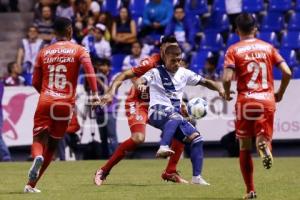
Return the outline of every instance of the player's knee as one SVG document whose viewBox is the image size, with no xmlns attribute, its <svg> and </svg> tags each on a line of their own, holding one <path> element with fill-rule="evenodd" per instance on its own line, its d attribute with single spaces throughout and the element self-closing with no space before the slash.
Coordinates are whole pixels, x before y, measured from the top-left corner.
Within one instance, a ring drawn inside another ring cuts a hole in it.
<svg viewBox="0 0 300 200">
<path fill-rule="evenodd" d="M 196 132 L 195 132 L 189 136 L 188 139 L 191 141 L 195 140 L 197 137 L 200 137 L 200 133 Z"/>
<path fill-rule="evenodd" d="M 132 139 L 136 144 L 140 144 L 144 142 L 145 140 L 145 135 L 142 133 L 135 133 L 132 135 Z"/>
<path fill-rule="evenodd" d="M 242 138 L 244 139 L 239 139 L 240 149 L 241 150 L 251 150 L 252 148 L 252 139 L 250 138 Z"/>
</svg>

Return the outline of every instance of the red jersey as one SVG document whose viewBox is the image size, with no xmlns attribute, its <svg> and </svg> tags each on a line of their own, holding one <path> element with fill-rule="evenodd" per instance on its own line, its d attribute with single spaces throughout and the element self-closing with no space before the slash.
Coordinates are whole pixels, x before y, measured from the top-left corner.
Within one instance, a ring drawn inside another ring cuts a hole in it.
<svg viewBox="0 0 300 200">
<path fill-rule="evenodd" d="M 143 59 L 138 67 L 132 68 L 133 73 L 137 76 L 135 77 L 139 77 L 143 75 L 148 71 L 156 67 L 158 62 L 160 62 L 161 59 L 159 54 L 156 54 L 148 58 Z M 141 93 L 136 87 L 132 86 L 128 95 L 127 101 L 130 100 L 140 100 L 145 102 L 149 101 L 149 94 L 148 92 L 144 93 Z"/>
<path fill-rule="evenodd" d="M 224 67 L 232 68 L 235 70 L 237 82 L 237 88 L 239 97 L 244 96 L 250 98 L 261 100 L 269 100 L 274 101 L 273 69 L 273 66 L 278 64 L 284 61 L 284 60 L 277 51 L 271 44 L 265 42 L 255 38 L 243 40 L 229 47 L 227 51 L 225 56 Z"/>
<path fill-rule="evenodd" d="M 33 85 L 40 93 L 40 100 L 45 101 L 58 100 L 70 103 L 74 103 L 75 99 L 75 94 L 78 78 L 80 66 L 83 65 L 86 74 L 88 74 L 87 78 L 93 91 L 97 91 L 96 85 L 96 81 L 93 68 L 91 64 L 89 53 L 81 46 L 73 43 L 69 41 L 59 41 L 41 50 L 38 55 L 35 66 L 33 78 Z"/>
</svg>

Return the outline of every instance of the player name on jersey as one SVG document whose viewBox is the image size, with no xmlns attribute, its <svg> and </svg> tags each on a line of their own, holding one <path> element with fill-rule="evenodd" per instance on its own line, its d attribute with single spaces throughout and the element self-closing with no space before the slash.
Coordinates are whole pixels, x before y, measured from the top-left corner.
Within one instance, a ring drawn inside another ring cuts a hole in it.
<svg viewBox="0 0 300 200">
<path fill-rule="evenodd" d="M 75 58 L 73 57 L 48 57 L 44 59 L 44 63 L 53 63 L 57 62 L 62 63 L 70 63 L 75 62 Z"/>
</svg>

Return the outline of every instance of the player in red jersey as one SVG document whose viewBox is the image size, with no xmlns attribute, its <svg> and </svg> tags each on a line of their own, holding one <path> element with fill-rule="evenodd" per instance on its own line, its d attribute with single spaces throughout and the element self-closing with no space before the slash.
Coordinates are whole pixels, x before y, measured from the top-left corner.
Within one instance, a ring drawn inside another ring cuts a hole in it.
<svg viewBox="0 0 300 200">
<path fill-rule="evenodd" d="M 121 160 L 125 157 L 126 152 L 132 151 L 140 144 L 144 142 L 145 138 L 145 130 L 148 118 L 148 110 L 149 94 L 148 92 L 142 93 L 137 89 L 133 86 L 130 91 L 126 100 L 126 114 L 128 119 L 128 123 L 131 131 L 131 137 L 119 145 L 117 149 L 105 165 L 98 169 L 95 175 L 94 181 L 96 185 L 100 186 L 106 178 L 112 168 Z M 120 86 L 124 80 L 132 78 L 140 77 L 148 71 L 156 66 L 161 61 L 161 57 L 157 54 L 143 60 L 139 66 L 135 68 L 130 69 L 124 72 L 117 77 L 106 94 L 101 99 L 102 104 L 104 105 L 111 102 L 116 91 Z M 161 177 L 165 180 L 180 183 L 188 183 L 187 181 L 180 177 L 176 169 L 176 166 L 179 160 L 184 148 L 184 144 L 179 141 L 174 139 L 172 142 L 171 148 L 175 153 L 171 156 L 166 169 L 163 173 Z M 174 45 L 178 45 L 176 39 L 173 37 L 164 37 L 162 40 L 160 51 L 162 55 L 167 46 Z"/>
<path fill-rule="evenodd" d="M 72 22 L 66 18 L 57 18 L 54 25 L 57 42 L 41 50 L 38 55 L 34 69 L 33 80 L 33 85 L 40 95 L 34 118 L 32 153 L 34 160 L 28 175 L 29 179 L 24 189 L 25 193 L 32 193 L 41 192 L 35 186 L 42 175 L 50 163 L 59 141 L 63 137 L 65 133 L 72 115 L 75 102 L 75 94 L 80 65 L 82 65 L 85 71 L 90 87 L 93 92 L 92 103 L 99 103 L 99 98 L 97 94 L 97 88 L 95 75 L 89 54 L 82 46 L 70 42 L 72 35 Z"/>
<path fill-rule="evenodd" d="M 253 177 L 253 164 L 251 154 L 252 138 L 256 136 L 256 146 L 262 159 L 263 165 L 266 169 L 271 168 L 273 161 L 271 150 L 271 144 L 273 132 L 273 126 L 275 107 L 275 102 L 281 101 L 290 79 L 291 75 L 291 71 L 284 60 L 274 47 L 270 44 L 255 38 L 256 31 L 257 31 L 255 18 L 250 14 L 240 14 L 236 20 L 237 32 L 241 41 L 229 47 L 225 55 L 223 83 L 226 94 L 226 99 L 230 101 L 230 87 L 231 81 L 235 73 L 237 81 L 237 87 L 238 95 L 236 105 L 236 134 L 239 139 L 240 145 L 240 154 L 239 158 L 241 171 L 247 188 L 247 193 L 243 199 L 251 199 L 256 198 Z M 281 69 L 282 75 L 281 85 L 276 93 L 274 93 L 273 74 L 273 66 L 275 65 Z"/>
</svg>

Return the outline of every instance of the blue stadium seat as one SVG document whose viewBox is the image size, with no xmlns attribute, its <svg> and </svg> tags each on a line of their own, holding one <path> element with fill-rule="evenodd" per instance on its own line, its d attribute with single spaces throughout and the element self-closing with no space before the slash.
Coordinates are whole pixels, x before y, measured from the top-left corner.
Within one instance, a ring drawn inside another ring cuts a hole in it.
<svg viewBox="0 0 300 200">
<path fill-rule="evenodd" d="M 272 44 L 273 46 L 278 47 L 279 47 L 279 42 L 278 40 L 275 32 L 267 31 L 265 32 L 260 32 L 257 34 L 257 38 L 258 38 L 262 40 Z"/>
<path fill-rule="evenodd" d="M 289 21 L 288 26 L 288 30 L 293 31 L 299 31 L 300 29 L 300 23 L 299 25 L 300 19 L 300 12 L 296 12 L 298 13 L 293 13 Z"/>
<path fill-rule="evenodd" d="M 272 11 L 285 12 L 291 9 L 292 9 L 292 0 L 270 0 L 269 3 L 269 11 Z"/>
<path fill-rule="evenodd" d="M 300 49 L 300 32 L 294 31 L 290 31 L 285 33 L 284 33 L 282 38 L 281 47 L 281 48 L 292 49 Z"/>
<path fill-rule="evenodd" d="M 240 40 L 238 35 L 235 33 L 231 33 L 228 38 L 227 43 L 227 47 L 228 47 L 233 44 L 237 42 L 239 42 L 239 40 Z"/>
<path fill-rule="evenodd" d="M 112 55 L 111 63 L 112 65 L 112 74 L 117 74 L 117 73 L 122 71 L 122 69 L 123 61 L 126 56 L 126 54 L 116 54 Z"/>
<path fill-rule="evenodd" d="M 129 7 L 131 12 L 131 14 L 133 18 L 137 18 L 143 16 L 143 14 L 146 2 L 144 1 L 146 0 L 131 0 L 130 3 Z"/>
<path fill-rule="evenodd" d="M 111 15 L 116 16 L 119 14 L 119 9 L 121 5 L 121 0 L 104 0 L 103 5 L 103 10 L 109 12 Z"/>
<path fill-rule="evenodd" d="M 298 67 L 294 67 L 292 73 L 292 78 L 295 79 L 300 79 L 300 66 Z"/>
<path fill-rule="evenodd" d="M 300 11 L 300 0 L 296 0 L 295 10 L 298 11 Z"/>
<path fill-rule="evenodd" d="M 222 72 L 223 71 L 223 67 L 224 63 L 225 53 L 222 51 L 220 51 L 218 61 L 217 67 L 217 71 Z"/>
<path fill-rule="evenodd" d="M 214 0 L 213 3 L 212 7 L 212 11 L 213 13 L 216 12 L 222 13 L 226 13 L 225 1 L 223 0 Z"/>
<path fill-rule="evenodd" d="M 169 1 L 172 5 L 176 5 L 181 1 L 179 0 L 166 0 L 164 1 Z"/>
<path fill-rule="evenodd" d="M 274 66 L 273 69 L 273 76 L 274 80 L 281 80 L 282 77 L 282 73 L 280 69 L 279 68 Z"/>
<path fill-rule="evenodd" d="M 283 17 L 282 13 L 278 12 L 270 12 L 263 18 L 260 29 L 263 31 L 273 31 L 278 32 L 282 30 L 284 24 Z"/>
<path fill-rule="evenodd" d="M 209 19 L 208 24 L 205 29 L 206 31 L 210 31 L 219 32 L 228 31 L 230 26 L 230 25 L 227 14 L 222 13 L 214 12 Z"/>
<path fill-rule="evenodd" d="M 200 49 L 204 50 L 215 51 L 213 52 L 218 51 L 224 49 L 225 46 L 221 34 L 214 32 L 206 32 L 203 37 L 200 44 Z"/>
<path fill-rule="evenodd" d="M 196 73 L 198 73 L 203 69 L 207 58 L 213 54 L 210 51 L 206 50 L 201 50 L 199 51 L 195 54 L 192 56 L 190 65 L 189 69 L 195 72 Z"/>
<path fill-rule="evenodd" d="M 286 49 L 283 48 L 279 50 L 280 53 L 285 60 L 286 62 L 289 66 L 290 67 L 292 68 L 298 64 L 298 62 L 296 56 L 296 52 L 294 50 Z"/>
<path fill-rule="evenodd" d="M 208 12 L 207 0 L 186 0 L 185 3 L 185 12 L 187 15 L 191 15 L 192 16 L 204 14 L 204 13 Z"/>
<path fill-rule="evenodd" d="M 264 10 L 264 0 L 243 0 L 243 11 L 246 12 L 251 13 L 255 13 L 260 12 Z"/>
</svg>

